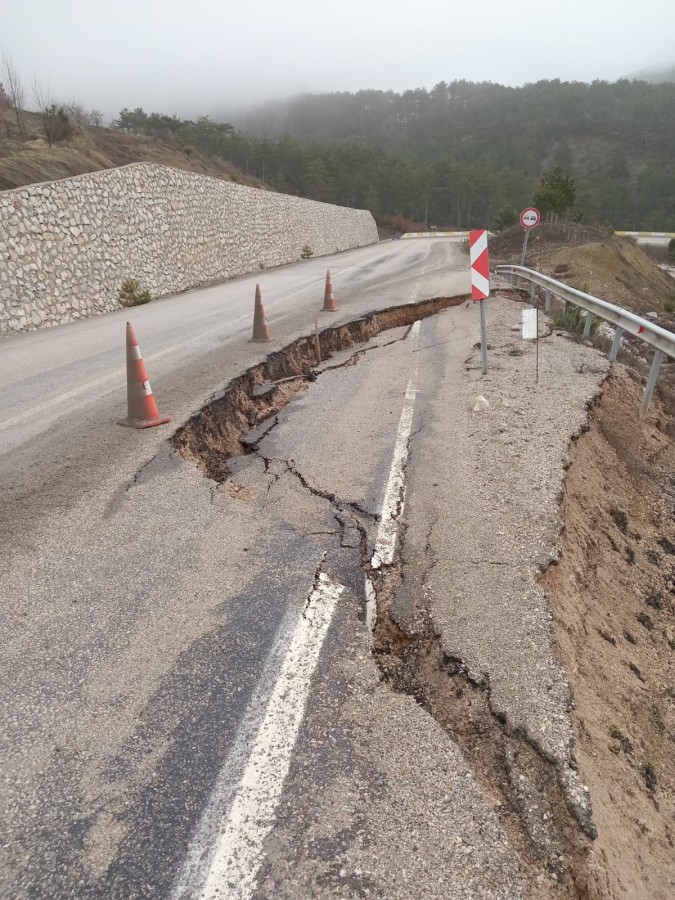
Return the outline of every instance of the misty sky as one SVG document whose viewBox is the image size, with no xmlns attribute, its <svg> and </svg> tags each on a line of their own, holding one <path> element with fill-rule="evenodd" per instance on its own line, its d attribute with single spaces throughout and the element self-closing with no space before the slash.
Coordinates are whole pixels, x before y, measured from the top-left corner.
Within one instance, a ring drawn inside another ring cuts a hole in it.
<svg viewBox="0 0 675 900">
<path fill-rule="evenodd" d="M 469 0 L 408 0 L 344 0 L 325 3 L 315 0 L 121 0 L 3 0 L 0 15 L 0 48 L 11 54 L 28 83 L 35 76 L 61 100 L 76 99 L 111 116 L 124 106 L 188 115 L 220 113 L 302 91 L 429 88 L 443 79 L 490 80 L 513 85 L 546 78 L 573 80 L 614 79 L 654 63 L 675 63 L 675 0 Z"/>
</svg>

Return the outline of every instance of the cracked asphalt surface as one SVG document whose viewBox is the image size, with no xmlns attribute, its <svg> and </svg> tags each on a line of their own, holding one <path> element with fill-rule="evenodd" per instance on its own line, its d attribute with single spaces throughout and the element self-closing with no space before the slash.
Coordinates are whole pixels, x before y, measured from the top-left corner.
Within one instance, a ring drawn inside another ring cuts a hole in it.
<svg viewBox="0 0 675 900">
<path fill-rule="evenodd" d="M 536 585 L 537 567 L 556 551 L 558 492 L 568 440 L 579 428 L 604 372 L 594 352 L 551 336 L 542 345 L 543 373 L 538 388 L 529 379 L 533 353 L 509 354 L 521 306 L 495 298 L 488 311 L 494 370 L 486 380 L 479 376 L 477 310 L 463 305 L 423 321 L 414 342 L 408 328 L 386 330 L 366 345 L 334 354 L 318 376 L 250 436 L 249 452 L 229 460 L 230 477 L 218 485 L 170 447 L 170 429 L 140 433 L 115 428 L 123 397 L 111 393 L 95 403 L 72 387 L 82 377 L 103 378 L 114 316 L 76 327 L 104 350 L 62 373 L 65 401 L 45 393 L 46 419 L 27 417 L 20 435 L 11 431 L 0 466 L 0 482 L 6 494 L 2 583 L 7 625 L 1 659 L 0 895 L 15 898 L 197 898 L 284 653 L 320 572 L 343 588 L 314 676 L 304 715 L 251 897 L 513 898 L 539 895 L 565 877 L 521 850 L 542 819 L 523 787 L 518 816 L 535 822 L 518 837 L 502 807 L 507 801 L 446 719 L 413 693 L 393 688 L 376 661 L 366 618 L 363 567 L 373 550 L 411 370 L 417 370 L 405 504 L 401 525 L 402 588 L 392 599 L 391 618 L 413 641 L 420 623 L 433 622 L 444 650 L 461 658 L 478 680 L 488 680 L 503 732 L 523 731 L 577 807 L 581 842 L 586 793 L 575 781 L 564 675 L 553 659 L 546 601 Z M 145 325 L 158 328 L 157 365 L 149 371 L 161 408 L 181 423 L 215 391 L 270 349 L 248 344 L 235 315 L 255 282 L 253 278 L 147 307 Z M 370 248 L 330 260 L 342 322 L 374 308 L 467 291 L 467 260 L 456 245 L 439 239 Z M 284 306 L 282 292 L 314 285 L 325 259 L 274 272 L 265 302 L 279 345 L 311 330 L 316 304 L 303 295 Z M 15 362 L 27 354 L 29 377 L 57 384 L 49 365 L 78 337 L 71 329 L 7 344 Z M 190 350 L 171 351 L 185 321 Z M 490 411 L 470 412 L 479 391 L 490 399 Z M 216 339 L 195 340 L 218 321 L 223 323 Z M 10 386 L 16 370 L 0 372 Z M 345 283 L 335 277 L 345 259 Z"/>
</svg>

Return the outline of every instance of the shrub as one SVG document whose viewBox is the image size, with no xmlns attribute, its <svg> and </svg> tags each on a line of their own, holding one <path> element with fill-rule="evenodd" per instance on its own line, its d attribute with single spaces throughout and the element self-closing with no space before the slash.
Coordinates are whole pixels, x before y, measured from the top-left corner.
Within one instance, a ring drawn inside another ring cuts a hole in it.
<svg viewBox="0 0 675 900">
<path fill-rule="evenodd" d="M 43 134 L 50 148 L 56 143 L 62 142 L 67 140 L 73 135 L 73 125 L 69 118 L 64 106 L 52 103 L 41 108 L 42 126 Z"/>
<path fill-rule="evenodd" d="M 310 259 L 313 255 L 313 251 L 309 245 L 305 244 L 301 251 L 301 259 Z"/>
<path fill-rule="evenodd" d="M 380 224 L 386 230 L 401 234 L 408 232 L 417 232 L 423 230 L 423 224 L 420 222 L 416 222 L 399 213 L 393 215 L 383 217 Z"/>
<path fill-rule="evenodd" d="M 151 301 L 150 293 L 146 290 L 142 290 L 139 281 L 133 278 L 128 278 L 123 281 L 118 293 L 119 303 L 124 307 L 132 307 L 145 304 Z"/>
<path fill-rule="evenodd" d="M 558 312 L 553 315 L 553 319 L 555 327 L 577 333 L 583 332 L 586 320 L 586 313 L 581 308 L 569 303 L 567 307 L 566 313 Z M 591 335 L 595 335 L 601 324 L 601 318 L 595 317 L 591 325 Z"/>
<path fill-rule="evenodd" d="M 517 212 L 512 206 L 505 206 L 500 209 L 495 218 L 494 222 L 494 226 L 496 230 L 500 231 L 516 223 L 519 217 Z"/>
</svg>

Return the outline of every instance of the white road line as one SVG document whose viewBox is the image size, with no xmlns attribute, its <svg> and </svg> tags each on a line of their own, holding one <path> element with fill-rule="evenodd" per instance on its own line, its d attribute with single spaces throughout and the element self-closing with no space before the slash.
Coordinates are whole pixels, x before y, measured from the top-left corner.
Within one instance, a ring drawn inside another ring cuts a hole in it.
<svg viewBox="0 0 675 900">
<path fill-rule="evenodd" d="M 192 895 L 207 900 L 248 900 L 252 895 L 261 861 L 264 839 L 273 826 L 274 816 L 289 768 L 292 753 L 303 716 L 313 674 L 339 598 L 345 587 L 330 580 L 324 573 L 320 573 L 318 582 L 292 634 L 277 678 L 226 819 L 222 827 L 204 882 Z"/>
<path fill-rule="evenodd" d="M 421 323 L 418 319 L 410 333 L 413 340 L 412 348 L 414 363 L 405 394 L 405 399 L 400 419 L 392 463 L 381 512 L 381 517 L 370 565 L 375 570 L 393 563 L 398 535 L 398 523 L 403 514 L 405 502 L 405 468 L 409 452 L 408 443 L 412 427 L 416 389 L 419 367 L 419 355 L 416 351 L 419 343 L 419 332 Z M 366 575 L 365 581 L 366 599 L 366 623 L 371 631 L 376 623 L 376 596 L 372 580 Z"/>
<path fill-rule="evenodd" d="M 263 855 L 263 844 L 274 823 L 274 817 L 288 772 L 292 754 L 303 717 L 313 674 L 338 601 L 345 587 L 320 573 L 318 583 L 310 596 L 306 609 L 296 625 L 287 647 L 261 722 L 253 741 L 224 823 L 215 820 L 208 806 L 182 872 L 172 893 L 172 899 L 198 897 L 202 900 L 251 900 Z M 374 569 L 393 562 L 398 530 L 397 521 L 403 510 L 405 495 L 404 470 L 408 455 L 408 442 L 411 431 L 419 365 L 419 354 L 413 353 L 414 364 L 407 386 L 372 562 Z M 207 864 L 199 875 L 203 853 L 201 845 L 207 828 L 219 831 L 217 844 Z M 366 579 L 368 626 L 373 628 L 375 615 L 375 594 L 370 580 Z M 413 352 L 418 347 L 420 324 L 418 320 L 412 327 Z"/>
</svg>

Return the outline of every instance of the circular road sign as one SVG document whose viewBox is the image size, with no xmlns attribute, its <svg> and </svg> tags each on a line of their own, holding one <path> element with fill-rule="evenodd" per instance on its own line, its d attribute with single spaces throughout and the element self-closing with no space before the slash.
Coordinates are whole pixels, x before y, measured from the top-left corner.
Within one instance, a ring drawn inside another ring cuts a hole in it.
<svg viewBox="0 0 675 900">
<path fill-rule="evenodd" d="M 530 229 L 536 227 L 540 222 L 540 212 L 535 208 L 527 208 L 520 214 L 520 222 L 523 228 Z"/>
</svg>

